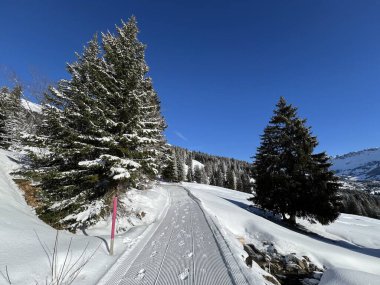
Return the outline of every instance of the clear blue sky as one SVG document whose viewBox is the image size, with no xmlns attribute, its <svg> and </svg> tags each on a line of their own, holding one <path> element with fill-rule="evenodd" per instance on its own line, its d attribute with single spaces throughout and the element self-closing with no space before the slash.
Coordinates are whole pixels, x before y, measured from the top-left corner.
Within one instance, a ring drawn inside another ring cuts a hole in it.
<svg viewBox="0 0 380 285">
<path fill-rule="evenodd" d="M 380 1 L 321 0 L 277 1 L 256 1 L 248 0 L 222 1 L 142 0 L 128 1 L 64 0 L 58 1 L 2 0 L 0 8 L 0 63 L 13 70 L 26 81 L 30 80 L 30 69 L 53 80 L 67 77 L 65 63 L 75 60 L 74 51 L 82 51 L 82 46 L 98 31 L 114 30 L 114 25 L 134 14 L 137 18 L 141 32 L 140 39 L 147 44 L 147 62 L 151 69 L 150 74 L 161 99 L 163 111 L 168 124 L 167 136 L 169 143 L 205 152 L 247 160 L 254 154 L 259 143 L 259 137 L 272 114 L 273 107 L 281 95 L 299 108 L 299 114 L 307 118 L 320 142 L 319 150 L 325 150 L 331 155 L 340 154 L 364 148 L 380 146 Z"/>
</svg>

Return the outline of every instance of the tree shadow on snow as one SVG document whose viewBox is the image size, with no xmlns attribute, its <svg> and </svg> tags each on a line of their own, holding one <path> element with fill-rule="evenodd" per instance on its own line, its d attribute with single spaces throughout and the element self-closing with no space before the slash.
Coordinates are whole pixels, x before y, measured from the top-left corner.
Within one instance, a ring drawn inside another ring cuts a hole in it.
<svg viewBox="0 0 380 285">
<path fill-rule="evenodd" d="M 92 236 L 95 237 L 101 240 L 105 244 L 107 252 L 111 252 L 110 251 L 109 245 L 106 239 L 100 236 Z M 83 233 L 86 236 L 90 236 L 87 233 L 85 228 L 80 228 L 80 229 Z"/>
<path fill-rule="evenodd" d="M 304 235 L 319 241 L 329 244 L 337 246 L 360 253 L 366 255 L 375 257 L 380 258 L 380 249 L 363 247 L 359 245 L 353 244 L 346 241 L 340 240 L 335 240 L 322 236 L 318 233 L 312 232 L 303 226 L 298 224 L 294 226 L 284 222 L 279 215 L 276 215 L 270 212 L 265 211 L 257 207 L 233 200 L 220 197 L 229 202 L 253 214 L 257 215 L 270 221 L 278 225 L 288 229 Z"/>
</svg>

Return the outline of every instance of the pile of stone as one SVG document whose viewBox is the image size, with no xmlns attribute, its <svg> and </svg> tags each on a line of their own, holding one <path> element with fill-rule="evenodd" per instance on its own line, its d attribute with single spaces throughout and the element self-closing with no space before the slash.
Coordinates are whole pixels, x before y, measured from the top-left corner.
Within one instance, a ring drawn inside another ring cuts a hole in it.
<svg viewBox="0 0 380 285">
<path fill-rule="evenodd" d="M 265 277 L 271 282 L 277 285 L 318 285 L 323 273 L 323 269 L 318 268 L 315 264 L 313 264 L 307 256 L 298 257 L 295 253 L 284 255 L 278 253 L 273 243 L 264 242 L 263 245 L 264 250 L 260 251 L 253 244 L 244 244 L 244 248 L 248 255 L 246 259 L 246 264 L 250 267 L 252 266 L 252 262 L 256 262 L 259 266 L 273 276 L 275 278 Z"/>
</svg>

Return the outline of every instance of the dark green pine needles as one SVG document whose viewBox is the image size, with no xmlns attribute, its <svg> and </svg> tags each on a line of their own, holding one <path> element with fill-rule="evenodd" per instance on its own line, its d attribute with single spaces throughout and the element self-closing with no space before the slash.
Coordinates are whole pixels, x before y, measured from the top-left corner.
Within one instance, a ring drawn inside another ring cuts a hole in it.
<svg viewBox="0 0 380 285">
<path fill-rule="evenodd" d="M 256 191 L 253 201 L 266 209 L 282 215 L 284 219 L 289 215 L 289 222 L 295 223 L 295 217 L 303 217 L 313 221 L 317 221 L 323 224 L 327 224 L 335 220 L 339 214 L 339 199 L 337 193 L 339 186 L 337 179 L 329 169 L 330 165 L 329 159 L 325 152 L 314 154 L 313 152 L 318 143 L 316 137 L 312 135 L 310 128 L 305 126 L 306 120 L 298 118 L 296 108 L 286 103 L 285 99 L 281 97 L 273 116 L 261 137 L 261 144 L 257 151 L 254 162 Z"/>
<path fill-rule="evenodd" d="M 39 147 L 40 151 L 31 153 L 31 172 L 42 190 L 43 205 L 37 211 L 42 218 L 57 227 L 66 228 L 71 230 L 94 223 L 101 215 L 107 213 L 111 196 L 116 192 L 125 190 L 131 187 L 143 188 L 159 174 L 161 162 L 165 157 L 167 146 L 163 133 L 166 125 L 161 113 L 159 99 L 153 87 L 151 79 L 147 77 L 148 67 L 145 61 L 145 46 L 137 39 L 138 29 L 133 16 L 128 22 L 117 28 L 116 35 L 110 33 L 102 34 L 102 44 L 100 45 L 96 36 L 86 46 L 82 54 L 77 54 L 77 61 L 68 65 L 70 80 L 61 80 L 56 87 L 52 87 L 46 96 L 43 112 L 43 123 L 37 134 L 29 143 Z"/>
</svg>

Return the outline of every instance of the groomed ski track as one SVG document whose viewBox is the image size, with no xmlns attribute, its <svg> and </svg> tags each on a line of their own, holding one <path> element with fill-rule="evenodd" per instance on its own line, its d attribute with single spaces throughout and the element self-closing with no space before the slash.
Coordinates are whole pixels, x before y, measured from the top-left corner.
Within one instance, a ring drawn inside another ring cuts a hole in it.
<svg viewBox="0 0 380 285">
<path fill-rule="evenodd" d="M 250 283 L 246 279 L 219 230 L 211 219 L 181 185 L 163 185 L 169 196 L 169 206 L 156 227 L 151 234 L 147 234 L 137 247 L 128 257 L 121 258 L 101 280 L 99 284 L 116 285 L 133 285 L 137 284 L 156 285 L 175 285 L 179 284 L 194 285 L 246 285 Z"/>
</svg>

